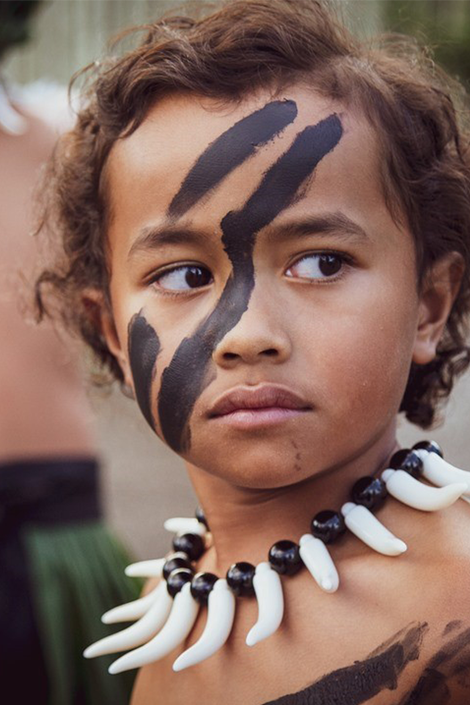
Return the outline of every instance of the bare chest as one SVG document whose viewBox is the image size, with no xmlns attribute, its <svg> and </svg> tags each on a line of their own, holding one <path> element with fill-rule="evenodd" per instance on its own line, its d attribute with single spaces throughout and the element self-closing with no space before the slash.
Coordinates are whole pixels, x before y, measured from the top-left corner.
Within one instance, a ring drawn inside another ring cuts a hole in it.
<svg viewBox="0 0 470 705">
<path fill-rule="evenodd" d="M 430 599 L 426 595 L 426 582 L 406 581 L 403 575 L 391 580 L 385 585 L 379 570 L 369 576 L 369 585 L 353 571 L 346 573 L 341 592 L 334 595 L 319 593 L 308 579 L 301 578 L 286 593 L 286 611 L 282 626 L 275 635 L 251 648 L 245 645 L 245 636 L 256 619 L 256 603 L 247 601 L 238 609 L 236 622 L 229 640 L 223 648 L 209 660 L 185 671 L 174 673 L 171 668 L 174 659 L 197 639 L 204 625 L 206 615 L 201 613 L 199 622 L 187 643 L 164 660 L 141 669 L 131 705 L 180 705 L 202 701 L 207 705 L 219 705 L 224 702 L 231 705 L 323 705 L 371 703 L 375 705 L 467 705 L 470 700 L 470 618 L 437 589 Z"/>
</svg>

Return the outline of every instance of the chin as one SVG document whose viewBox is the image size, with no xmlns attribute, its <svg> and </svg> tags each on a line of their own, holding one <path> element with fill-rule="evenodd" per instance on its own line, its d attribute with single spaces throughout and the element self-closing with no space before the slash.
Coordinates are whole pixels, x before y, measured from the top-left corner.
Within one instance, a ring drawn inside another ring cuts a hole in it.
<svg viewBox="0 0 470 705">
<path fill-rule="evenodd" d="M 210 474 L 237 486 L 253 489 L 273 489 L 291 485 L 303 481 L 312 474 L 313 460 L 302 453 L 302 459 L 297 458 L 298 452 L 290 443 L 288 447 L 280 448 L 275 444 L 251 442 L 248 447 L 210 448 L 210 452 L 197 453 L 196 449 L 185 459 L 193 465 L 204 470 Z"/>
</svg>

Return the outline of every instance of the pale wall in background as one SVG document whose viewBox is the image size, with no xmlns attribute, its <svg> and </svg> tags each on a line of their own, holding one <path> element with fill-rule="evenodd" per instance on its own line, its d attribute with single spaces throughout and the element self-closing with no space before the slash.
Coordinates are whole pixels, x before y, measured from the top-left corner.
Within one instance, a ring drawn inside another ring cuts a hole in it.
<svg viewBox="0 0 470 705">
<path fill-rule="evenodd" d="M 181 461 L 159 441 L 147 426 L 133 402 L 125 398 L 117 389 L 108 395 L 94 390 L 90 395 L 95 415 L 93 422 L 96 427 L 104 465 L 103 482 L 105 502 L 109 520 L 139 557 L 155 556 L 167 552 L 170 537 L 162 530 L 162 522 L 167 516 L 192 514 L 196 503 Z M 145 22 L 159 15 L 162 9 L 181 7 L 181 2 L 159 2 L 155 0 L 54 0 L 47 4 L 38 20 L 34 40 L 28 47 L 12 56 L 7 65 L 9 75 L 18 82 L 25 83 L 42 78 L 66 84 L 73 72 L 90 62 L 100 58 L 107 39 L 128 26 Z M 403 423 L 399 437 L 405 445 L 430 435 L 443 445 L 450 460 L 470 469 L 470 439 L 469 435 L 470 397 L 470 379 L 468 375 L 460 383 L 450 404 L 444 429 L 428 434 Z M 343 4 L 353 26 L 363 32 L 374 31 L 380 24 L 380 3 L 370 0 L 354 0 Z"/>
</svg>

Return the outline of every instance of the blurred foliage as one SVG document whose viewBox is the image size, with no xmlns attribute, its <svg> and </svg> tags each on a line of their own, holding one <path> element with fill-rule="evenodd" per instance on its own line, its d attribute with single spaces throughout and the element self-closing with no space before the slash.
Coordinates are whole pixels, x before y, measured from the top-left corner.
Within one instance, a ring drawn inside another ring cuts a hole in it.
<svg viewBox="0 0 470 705">
<path fill-rule="evenodd" d="M 25 42 L 30 38 L 30 19 L 36 12 L 42 0 L 0 0 L 0 56 L 2 56 L 11 46 Z"/>
<path fill-rule="evenodd" d="M 420 42 L 431 46 L 436 62 L 441 65 L 453 76 L 460 79 L 465 86 L 470 90 L 470 2 L 466 0 L 382 0 L 381 6 L 383 23 L 385 29 L 415 36 Z"/>
</svg>

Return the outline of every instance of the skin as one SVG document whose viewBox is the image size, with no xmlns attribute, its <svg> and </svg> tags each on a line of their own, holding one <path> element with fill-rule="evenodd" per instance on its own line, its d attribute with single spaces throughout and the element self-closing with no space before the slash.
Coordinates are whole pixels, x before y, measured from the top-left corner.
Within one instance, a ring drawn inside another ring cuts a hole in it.
<svg viewBox="0 0 470 705">
<path fill-rule="evenodd" d="M 3 343 L 0 347 L 0 385 L 2 392 L 2 402 L 0 410 L 0 463 L 20 462 L 42 458 L 59 458 L 94 457 L 96 450 L 91 415 L 79 369 L 79 356 L 72 343 L 61 340 L 52 325 L 45 323 L 39 327 L 26 320 L 25 312 L 29 307 L 28 296 L 24 281 L 30 281 L 40 259 L 35 239 L 30 236 L 34 226 L 32 194 L 43 166 L 52 152 L 57 136 L 37 118 L 22 111 L 21 106 L 15 106 L 27 121 L 29 130 L 23 135 L 13 136 L 0 129 L 0 177 L 2 185 L 0 197 L 0 335 Z"/>
<path fill-rule="evenodd" d="M 220 107 L 195 96 L 169 96 L 152 109 L 137 131 L 112 147 L 106 174 L 111 216 L 108 234 L 111 310 L 102 305 L 103 332 L 155 433 L 184 457 L 193 485 L 211 526 L 212 543 L 197 567 L 222 575 L 235 560 L 263 561 L 268 547 L 281 538 L 299 539 L 317 510 L 340 507 L 354 478 L 380 471 L 396 447 L 396 417 L 412 360 L 420 365 L 432 360 L 460 281 L 459 259 L 453 254 L 439 262 L 429 274 L 422 292 L 417 291 L 414 243 L 405 221 L 396 224 L 386 208 L 379 178 L 380 149 L 374 132 L 362 116 L 299 85 L 273 97 L 267 93 L 250 96 L 237 106 Z M 174 676 L 170 668 L 176 654 L 141 670 L 133 704 L 152 703 L 163 687 L 168 705 L 189 701 L 195 687 L 203 689 L 206 703 L 219 703 L 227 691 L 233 703 L 259 703 L 301 690 L 337 670 L 345 684 L 353 664 L 363 658 L 373 672 L 379 644 L 399 645 L 408 624 L 429 624 L 422 642 L 394 673 L 367 688 L 350 702 L 390 703 L 390 687 L 404 696 L 434 651 L 441 647 L 446 623 L 462 618 L 453 604 L 442 611 L 432 600 L 442 594 L 455 565 L 466 566 L 468 548 L 455 539 L 467 530 L 466 506 L 429 516 L 390 501 L 377 514 L 403 540 L 413 542 L 418 562 L 401 557 L 391 573 L 390 560 L 372 552 L 350 534 L 332 550 L 343 584 L 334 597 L 316 591 L 306 570 L 283 582 L 288 609 L 277 635 L 251 650 L 244 645 L 244 636 L 257 617 L 254 600 L 241 601 L 228 645 L 207 662 Z M 210 415 L 212 406 L 222 394 L 239 386 L 257 388 L 270 382 L 295 391 L 305 403 L 304 410 L 274 425 L 240 427 Z M 221 174 L 226 154 L 218 149 L 236 125 L 274 101 L 295 101 L 297 114 L 281 131 L 247 155 L 239 145 L 234 147 L 229 171 L 219 181 L 200 176 L 189 190 L 186 185 L 201 159 L 211 155 L 209 174 Z M 305 168 L 305 148 L 287 169 L 283 160 L 305 131 L 326 123 L 337 130 L 309 132 L 321 157 Z M 318 262 L 328 252 L 336 273 L 326 277 Z M 263 191 L 263 184 L 275 167 L 279 175 L 278 187 Z M 184 648 L 197 639 L 205 623 L 202 615 Z M 428 579 L 433 588 L 420 597 L 413 587 Z M 227 315 L 217 315 L 228 291 L 230 295 Z M 188 287 L 182 266 L 194 266 Z M 436 578 L 436 559 L 447 566 Z M 334 678 L 320 686 L 331 694 Z M 189 357 L 181 352 L 196 345 Z M 100 291 L 87 294 L 99 301 Z"/>
</svg>

